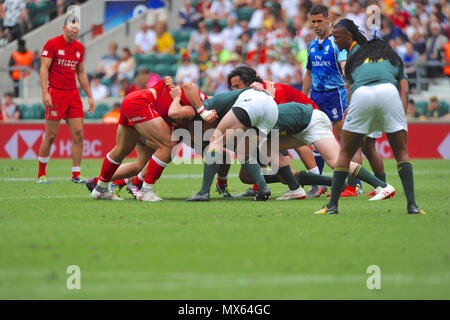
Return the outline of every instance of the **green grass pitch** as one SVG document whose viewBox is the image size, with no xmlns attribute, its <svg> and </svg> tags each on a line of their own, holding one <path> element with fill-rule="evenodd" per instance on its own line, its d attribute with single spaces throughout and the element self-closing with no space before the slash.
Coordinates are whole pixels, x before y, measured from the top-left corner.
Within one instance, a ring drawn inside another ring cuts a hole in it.
<svg viewBox="0 0 450 320">
<path fill-rule="evenodd" d="M 155 191 L 166 200 L 159 203 L 138 203 L 123 189 L 122 194 L 126 202 L 93 201 L 84 186 L 71 183 L 69 179 L 71 160 L 51 160 L 48 166 L 49 185 L 38 185 L 34 179 L 37 169 L 37 160 L 0 160 L 0 299 L 308 299 L 450 299 L 450 243 L 449 232 L 450 160 L 414 160 L 416 195 L 419 204 L 428 214 L 424 216 L 406 215 L 406 202 L 394 161 L 385 161 L 388 181 L 398 190 L 393 199 L 371 203 L 364 196 L 340 201 L 340 215 L 318 216 L 312 214 L 326 203 L 326 198 L 295 201 L 274 201 L 287 187 L 280 184 L 271 184 L 272 196 L 268 202 L 254 202 L 249 199 L 223 200 L 213 191 L 210 203 L 187 203 L 183 201 L 200 188 L 202 165 L 169 165 Z M 366 285 L 367 267 L 375 264 L 381 269 L 381 290 L 369 290 Z M 81 290 L 70 290 L 66 288 L 67 268 L 76 264 L 81 270 Z M 99 173 L 102 160 L 83 160 L 83 175 L 91 177 Z M 233 165 L 229 182 L 234 192 L 243 192 L 247 187 L 237 180 L 238 165 Z M 300 162 L 293 161 L 294 168 L 304 168 Z M 371 191 L 368 185 L 364 185 L 365 191 Z"/>
</svg>

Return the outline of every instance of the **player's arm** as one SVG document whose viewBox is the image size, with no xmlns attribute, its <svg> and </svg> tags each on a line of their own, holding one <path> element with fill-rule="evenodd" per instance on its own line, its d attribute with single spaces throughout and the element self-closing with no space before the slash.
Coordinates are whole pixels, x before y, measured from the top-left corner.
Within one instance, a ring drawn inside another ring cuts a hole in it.
<svg viewBox="0 0 450 320">
<path fill-rule="evenodd" d="M 182 120 L 189 119 L 193 118 L 196 114 L 195 110 L 190 106 L 182 106 L 180 102 L 181 98 L 181 90 L 179 87 L 175 87 L 175 88 L 171 90 L 170 94 L 173 100 L 169 108 L 168 115 L 171 118 L 175 120 Z"/>
<path fill-rule="evenodd" d="M 311 70 L 307 69 L 303 82 L 302 89 L 302 93 L 308 96 L 311 89 L 312 79 L 311 74 Z"/>
<path fill-rule="evenodd" d="M 51 65 L 52 61 L 52 58 L 42 57 L 41 60 L 40 76 L 40 80 L 42 95 L 42 100 L 46 108 L 47 107 L 52 107 L 52 99 L 49 93 L 47 88 L 49 73 L 49 69 Z"/>
<path fill-rule="evenodd" d="M 85 92 L 88 98 L 88 102 L 89 106 L 88 112 L 90 113 L 94 112 L 95 106 L 91 90 L 89 84 L 88 78 L 84 68 L 84 62 L 81 62 L 77 64 L 76 71 L 77 77 L 80 84 L 80 85 Z"/>
<path fill-rule="evenodd" d="M 405 113 L 406 115 L 409 95 L 409 84 L 407 79 L 401 79 L 399 82 L 399 91 Z"/>
</svg>

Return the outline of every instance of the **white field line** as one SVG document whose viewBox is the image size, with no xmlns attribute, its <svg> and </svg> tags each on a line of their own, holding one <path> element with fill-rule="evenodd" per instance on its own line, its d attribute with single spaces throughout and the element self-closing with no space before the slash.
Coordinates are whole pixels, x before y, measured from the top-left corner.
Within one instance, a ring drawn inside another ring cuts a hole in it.
<svg viewBox="0 0 450 320">
<path fill-rule="evenodd" d="M 87 292 L 119 291 L 164 291 L 187 290 L 191 291 L 195 288 L 210 289 L 228 288 L 271 287 L 290 287 L 294 285 L 311 284 L 337 284 L 360 283 L 365 286 L 367 275 L 341 275 L 321 274 L 317 275 L 307 274 L 294 274 L 290 275 L 272 274 L 245 275 L 233 274 L 172 273 L 136 272 L 84 271 L 84 288 Z M 382 283 L 402 285 L 427 285 L 450 286 L 450 273 L 439 272 L 434 274 L 427 275 L 401 274 L 381 274 Z M 50 270 L 0 270 L 0 279 L 5 278 L 11 280 L 19 278 L 23 279 L 38 278 L 42 279 L 52 273 Z"/>
<path fill-rule="evenodd" d="M 204 174 L 169 174 L 165 175 L 163 174 L 160 179 L 181 179 L 202 178 Z M 9 178 L 0 178 L 0 182 L 11 182 L 32 181 L 37 181 L 36 177 L 11 177 Z M 418 170 L 413 172 L 415 176 L 416 175 L 436 175 L 437 171 L 425 170 Z M 67 177 L 48 177 L 49 181 L 70 181 L 70 178 L 66 176 Z M 450 170 L 442 170 L 438 172 L 440 175 L 445 174 L 450 174 Z M 229 174 L 228 177 L 232 178 L 240 176 L 237 174 Z M 397 175 L 397 172 L 391 171 L 393 172 L 386 172 L 386 174 L 391 175 Z M 324 173 L 329 176 L 333 173 Z"/>
</svg>

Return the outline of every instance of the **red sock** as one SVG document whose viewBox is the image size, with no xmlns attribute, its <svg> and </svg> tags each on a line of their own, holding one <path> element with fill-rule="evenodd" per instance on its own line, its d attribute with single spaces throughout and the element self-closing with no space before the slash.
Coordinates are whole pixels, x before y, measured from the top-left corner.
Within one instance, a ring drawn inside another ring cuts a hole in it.
<svg viewBox="0 0 450 320">
<path fill-rule="evenodd" d="M 155 183 L 159 178 L 167 165 L 167 163 L 165 163 L 160 160 L 153 155 L 149 162 L 148 166 L 148 170 L 145 178 L 144 181 L 149 184 L 155 184 Z"/>
<path fill-rule="evenodd" d="M 225 179 L 223 179 L 219 177 L 217 177 L 217 182 L 218 186 L 222 187 L 227 186 L 227 181 L 226 177 Z"/>
<path fill-rule="evenodd" d="M 80 174 L 81 168 L 79 167 L 72 167 L 72 179 L 74 179 L 78 177 L 79 175 L 80 177 Z"/>
<path fill-rule="evenodd" d="M 122 187 L 128 184 L 128 179 L 120 179 L 118 180 L 114 180 L 116 181 L 112 182 L 120 187 Z"/>
<path fill-rule="evenodd" d="M 39 156 L 39 164 L 38 179 L 42 176 L 46 175 L 46 168 L 49 158 L 50 157 L 43 157 Z"/>
<path fill-rule="evenodd" d="M 100 181 L 105 182 L 109 182 L 112 178 L 115 172 L 120 165 L 120 163 L 116 162 L 113 160 L 109 158 L 109 154 L 108 153 L 104 159 L 99 178 Z"/>
<path fill-rule="evenodd" d="M 253 184 L 252 189 L 255 191 L 259 190 L 258 189 L 257 184 Z"/>
<path fill-rule="evenodd" d="M 97 184 L 99 179 L 99 177 L 95 177 L 94 180 L 95 184 Z"/>
<path fill-rule="evenodd" d="M 142 179 L 141 181 L 140 172 L 134 179 L 132 183 L 134 185 L 140 188 L 142 187 L 143 181 Z"/>
</svg>

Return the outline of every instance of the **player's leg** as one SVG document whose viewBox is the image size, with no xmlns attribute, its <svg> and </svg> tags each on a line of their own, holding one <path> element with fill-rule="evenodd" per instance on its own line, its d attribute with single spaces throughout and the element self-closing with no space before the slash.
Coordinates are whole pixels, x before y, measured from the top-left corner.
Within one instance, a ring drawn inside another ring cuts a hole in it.
<svg viewBox="0 0 450 320">
<path fill-rule="evenodd" d="M 38 182 L 44 184 L 48 183 L 46 176 L 46 167 L 50 157 L 51 146 L 52 146 L 56 138 L 59 131 L 60 125 L 60 120 L 48 120 L 48 118 L 45 122 L 45 136 L 40 146 L 39 151 L 39 161 Z"/>
<path fill-rule="evenodd" d="M 108 153 L 104 159 L 96 187 L 92 192 L 93 199 L 118 200 L 122 199 L 113 195 L 109 190 L 109 183 L 123 160 L 133 149 L 140 135 L 133 128 L 119 124 L 116 135 L 116 146 Z"/>
<path fill-rule="evenodd" d="M 319 158 L 322 162 L 321 168 L 319 168 L 316 162 L 316 157 L 311 149 L 307 146 L 302 146 L 300 147 L 294 148 L 299 155 L 307 170 L 309 172 L 320 175 L 323 167 L 323 160 L 319 153 L 317 153 Z M 327 187 L 324 185 L 313 185 L 311 189 L 306 193 L 308 198 L 318 198 L 322 194 L 327 191 Z"/>
<path fill-rule="evenodd" d="M 172 148 L 177 144 L 177 141 L 171 141 L 171 131 L 168 125 L 160 116 L 149 121 L 139 123 L 134 125 L 134 128 L 153 145 L 157 148 L 156 149 L 149 162 L 147 171 L 142 188 L 136 198 L 141 201 L 158 201 L 163 200 L 155 194 L 153 189 L 154 185 L 171 159 Z"/>
<path fill-rule="evenodd" d="M 366 136 L 363 142 L 362 146 L 362 150 L 364 154 L 367 158 L 374 174 L 378 178 L 386 183 L 386 177 L 383 160 L 376 150 L 376 139 L 368 136 Z M 375 190 L 367 194 L 367 196 L 372 196 L 376 195 Z"/>
<path fill-rule="evenodd" d="M 72 137 L 72 182 L 79 183 L 85 183 L 88 181 L 80 177 L 81 171 L 81 165 L 83 150 L 83 118 L 67 118 L 66 121 L 67 124 Z"/>
</svg>

